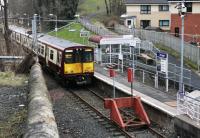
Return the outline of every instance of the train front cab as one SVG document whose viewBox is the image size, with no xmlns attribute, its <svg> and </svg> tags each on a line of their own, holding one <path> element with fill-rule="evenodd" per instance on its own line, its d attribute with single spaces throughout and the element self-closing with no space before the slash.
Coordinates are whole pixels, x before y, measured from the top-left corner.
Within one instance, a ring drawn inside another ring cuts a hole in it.
<svg viewBox="0 0 200 138">
<path fill-rule="evenodd" d="M 78 84 L 87 84 L 91 83 L 91 80 L 94 74 L 94 59 L 93 48 L 87 47 L 77 47 L 73 48 L 67 48 L 64 53 L 64 74 L 68 80 L 69 79 L 70 81 L 74 81 Z"/>
</svg>

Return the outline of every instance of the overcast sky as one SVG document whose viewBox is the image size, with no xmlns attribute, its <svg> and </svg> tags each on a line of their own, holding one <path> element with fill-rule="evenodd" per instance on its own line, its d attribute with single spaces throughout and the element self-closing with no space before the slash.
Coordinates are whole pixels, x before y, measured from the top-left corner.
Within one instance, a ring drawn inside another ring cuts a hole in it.
<svg viewBox="0 0 200 138">
<path fill-rule="evenodd" d="M 1 0 L 1 4 L 3 5 L 4 4 L 3 0 Z"/>
<path fill-rule="evenodd" d="M 4 4 L 3 0 L 1 0 L 2 6 Z M 7 0 L 7 1 L 8 1 L 9 0 Z"/>
</svg>

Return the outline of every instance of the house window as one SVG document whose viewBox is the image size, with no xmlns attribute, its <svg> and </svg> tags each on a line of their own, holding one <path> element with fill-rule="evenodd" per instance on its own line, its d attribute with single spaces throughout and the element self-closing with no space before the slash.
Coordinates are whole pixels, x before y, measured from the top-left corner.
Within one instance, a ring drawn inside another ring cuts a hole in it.
<svg viewBox="0 0 200 138">
<path fill-rule="evenodd" d="M 159 5 L 159 11 L 169 11 L 169 5 Z"/>
<path fill-rule="evenodd" d="M 151 6 L 149 5 L 141 5 L 141 12 L 139 13 L 144 14 L 150 14 L 151 12 Z"/>
<path fill-rule="evenodd" d="M 169 20 L 159 20 L 159 26 L 161 27 L 165 26 L 169 26 Z"/>
<path fill-rule="evenodd" d="M 149 20 L 141 20 L 140 23 L 141 28 L 144 29 L 149 26 L 151 26 L 151 21 Z"/>
<path fill-rule="evenodd" d="M 127 20 L 127 24 L 128 26 L 132 24 L 132 21 L 131 20 Z"/>
<path fill-rule="evenodd" d="M 52 50 L 50 50 L 50 59 L 53 60 L 54 51 Z"/>
<path fill-rule="evenodd" d="M 186 4 L 185 2 L 185 6 L 187 7 L 187 12 L 192 12 L 192 2 L 188 2 Z"/>
</svg>

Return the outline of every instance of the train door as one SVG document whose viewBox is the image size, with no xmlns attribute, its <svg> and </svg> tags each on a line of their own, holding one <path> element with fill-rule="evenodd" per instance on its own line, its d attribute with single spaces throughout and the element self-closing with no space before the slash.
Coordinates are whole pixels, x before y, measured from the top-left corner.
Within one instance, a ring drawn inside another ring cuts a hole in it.
<svg viewBox="0 0 200 138">
<path fill-rule="evenodd" d="M 83 63 L 81 62 L 82 60 L 82 49 L 77 49 L 73 52 L 75 52 L 74 56 L 75 54 L 75 62 L 81 65 L 79 65 L 79 66 L 81 74 L 82 72 L 83 74 Z"/>
<path fill-rule="evenodd" d="M 46 62 L 46 66 L 49 66 L 48 62 L 49 56 L 49 49 L 50 48 L 46 47 L 46 55 L 45 53 L 46 57 L 45 55 Z"/>
<path fill-rule="evenodd" d="M 93 64 L 94 58 L 94 52 L 92 48 L 86 48 L 82 50 L 82 59 L 81 57 L 82 61 L 82 69 L 83 73 L 93 73 L 94 69 L 94 62 Z"/>
</svg>

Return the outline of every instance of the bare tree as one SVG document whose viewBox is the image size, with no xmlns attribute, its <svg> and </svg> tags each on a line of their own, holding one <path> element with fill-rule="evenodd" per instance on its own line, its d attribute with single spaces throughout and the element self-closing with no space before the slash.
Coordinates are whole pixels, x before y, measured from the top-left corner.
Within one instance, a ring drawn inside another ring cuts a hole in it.
<svg viewBox="0 0 200 138">
<path fill-rule="evenodd" d="M 6 45 L 7 53 L 9 56 L 11 53 L 11 48 L 9 40 L 10 33 L 8 25 L 8 5 L 7 0 L 3 0 L 3 2 L 5 3 L 1 4 L 2 9 L 3 7 L 4 22 L 3 20 L 4 24 L 4 37 Z"/>
<path fill-rule="evenodd" d="M 107 0 L 105 0 L 106 9 L 107 15 L 109 15 L 109 11 L 108 4 Z"/>
</svg>

